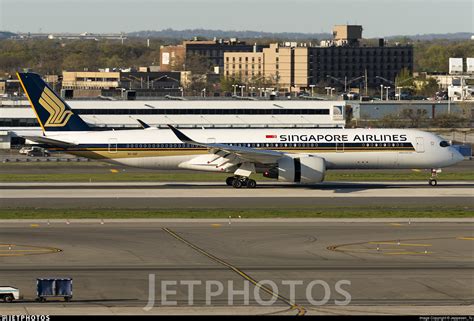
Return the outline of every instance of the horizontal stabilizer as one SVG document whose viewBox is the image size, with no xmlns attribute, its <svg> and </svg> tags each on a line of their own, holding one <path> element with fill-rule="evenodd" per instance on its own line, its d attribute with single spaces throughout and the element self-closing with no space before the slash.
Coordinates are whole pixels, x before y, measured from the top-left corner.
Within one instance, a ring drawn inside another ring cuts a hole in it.
<svg viewBox="0 0 474 321">
<path fill-rule="evenodd" d="M 24 138 L 40 144 L 45 144 L 50 145 L 56 147 L 64 148 L 69 147 L 76 146 L 76 144 L 71 143 L 58 140 L 49 138 L 42 136 L 21 136 Z"/>
</svg>

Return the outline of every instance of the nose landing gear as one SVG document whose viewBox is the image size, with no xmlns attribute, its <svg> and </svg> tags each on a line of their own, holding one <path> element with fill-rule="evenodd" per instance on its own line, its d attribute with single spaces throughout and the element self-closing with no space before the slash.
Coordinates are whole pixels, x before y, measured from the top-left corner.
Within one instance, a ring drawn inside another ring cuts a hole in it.
<svg viewBox="0 0 474 321">
<path fill-rule="evenodd" d="M 432 187 L 437 186 L 437 177 L 439 172 L 441 172 L 441 170 L 439 169 L 431 169 L 431 177 L 429 179 L 429 185 L 434 186 Z"/>
<path fill-rule="evenodd" d="M 228 186 L 232 186 L 235 188 L 240 188 L 245 186 L 248 188 L 255 188 L 257 184 L 256 181 L 247 177 L 240 176 L 236 176 L 234 177 L 229 177 L 226 179 L 226 183 Z"/>
</svg>

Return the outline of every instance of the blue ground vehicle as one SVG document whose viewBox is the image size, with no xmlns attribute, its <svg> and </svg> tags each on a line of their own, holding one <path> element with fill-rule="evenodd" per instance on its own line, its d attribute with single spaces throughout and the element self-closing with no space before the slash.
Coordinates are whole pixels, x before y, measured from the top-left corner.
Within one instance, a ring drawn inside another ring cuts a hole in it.
<svg viewBox="0 0 474 321">
<path fill-rule="evenodd" d="M 63 297 L 65 301 L 69 302 L 72 298 L 72 278 L 38 278 L 37 281 L 37 301 L 42 302 L 46 301 L 46 297 Z"/>
<path fill-rule="evenodd" d="M 472 155 L 472 149 L 471 145 L 467 144 L 463 144 L 465 145 L 453 145 L 453 147 L 459 151 L 464 157 L 471 159 Z"/>
</svg>

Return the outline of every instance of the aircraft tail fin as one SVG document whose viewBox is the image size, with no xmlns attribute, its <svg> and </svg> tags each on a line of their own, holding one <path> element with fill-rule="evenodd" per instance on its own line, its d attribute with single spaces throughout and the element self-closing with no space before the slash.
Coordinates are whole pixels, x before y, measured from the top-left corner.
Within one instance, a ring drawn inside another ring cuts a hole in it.
<svg viewBox="0 0 474 321">
<path fill-rule="evenodd" d="M 88 131 L 90 128 L 85 121 L 81 119 L 78 115 L 74 113 L 68 104 L 55 93 L 41 78 L 38 74 L 32 73 L 17 73 L 18 78 L 27 96 L 41 126 L 44 132 L 53 131 Z"/>
</svg>

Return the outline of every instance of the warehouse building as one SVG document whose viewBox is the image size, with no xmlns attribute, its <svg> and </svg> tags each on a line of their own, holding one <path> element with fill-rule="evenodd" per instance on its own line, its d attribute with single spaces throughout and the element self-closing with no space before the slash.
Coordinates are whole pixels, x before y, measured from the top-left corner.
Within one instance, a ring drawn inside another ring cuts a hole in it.
<svg viewBox="0 0 474 321">
<path fill-rule="evenodd" d="M 62 84 L 62 96 L 66 98 L 96 98 L 100 96 L 130 99 L 134 99 L 138 97 L 153 97 L 169 95 L 181 95 L 181 72 L 162 72 L 150 71 L 147 67 L 143 67 L 136 71 L 99 71 L 95 72 L 91 71 L 74 72 L 70 71 L 63 71 Z M 46 79 L 50 84 L 52 83 Z"/>
</svg>

